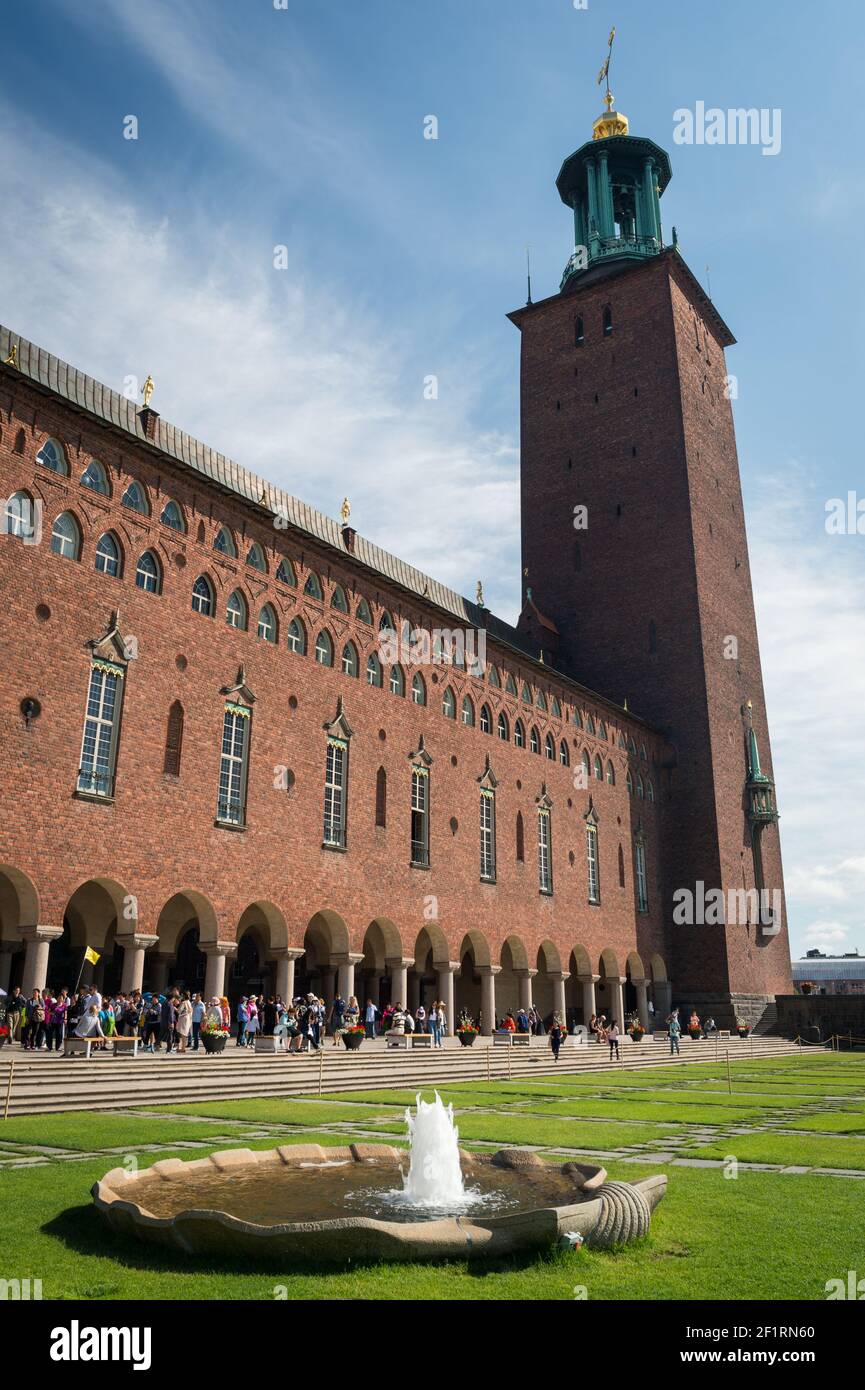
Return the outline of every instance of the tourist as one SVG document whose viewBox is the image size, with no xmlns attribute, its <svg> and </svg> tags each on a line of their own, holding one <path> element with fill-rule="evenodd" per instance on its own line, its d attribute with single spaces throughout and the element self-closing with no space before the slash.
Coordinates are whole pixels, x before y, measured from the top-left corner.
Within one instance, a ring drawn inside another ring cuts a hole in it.
<svg viewBox="0 0 865 1390">
<path fill-rule="evenodd" d="M 670 1046 L 670 1055 L 680 1055 L 680 1046 L 679 1041 L 681 1033 L 681 1026 L 679 1018 L 679 1010 L 675 1007 L 667 1020 L 667 1029 Z"/>
<path fill-rule="evenodd" d="M 442 1039 L 446 1035 L 447 1027 L 447 1019 L 445 1001 L 440 1000 L 437 1007 L 439 1030 L 439 1037 L 438 1046 L 442 1048 L 443 1044 Z"/>
<path fill-rule="evenodd" d="M 415 1031 L 415 1020 L 408 1006 L 404 1012 L 405 1018 L 405 1032 L 412 1035 Z"/>
<path fill-rule="evenodd" d="M 388 1031 L 394 1035 L 403 1035 L 406 1031 L 406 1016 L 400 1003 L 396 1003 L 392 1008 L 390 1016 L 390 1027 Z"/>
<path fill-rule="evenodd" d="M 432 1046 L 438 1048 L 442 1048 L 442 1012 L 440 1003 L 437 1000 L 432 1003 L 429 1014 L 429 1022 L 432 1038 Z"/>
<path fill-rule="evenodd" d="M 427 1013 L 423 1004 L 419 1003 L 415 1013 L 415 1020 L 418 1034 L 425 1034 L 427 1029 Z"/>
<path fill-rule="evenodd" d="M 704 1034 L 707 1038 L 712 1034 L 717 1033 L 717 1027 L 713 1016 L 706 1017 L 704 1024 Z"/>
<path fill-rule="evenodd" d="M 348 1000 L 343 1018 L 344 1028 L 352 1028 L 358 1025 L 360 1013 L 357 997 L 352 994 Z"/>
<path fill-rule="evenodd" d="M 120 1033 L 126 1037 L 135 1037 L 138 1033 L 142 1015 L 142 1003 L 140 993 L 136 990 L 122 1008 L 120 1012 Z"/>
<path fill-rule="evenodd" d="M 201 1028 L 205 1018 L 206 1011 L 205 1006 L 200 993 L 196 993 L 192 1002 L 192 1017 L 191 1021 L 193 1045 L 192 1050 L 199 1051 Z"/>
<path fill-rule="evenodd" d="M 84 1002 L 85 1008 L 85 1012 L 89 1012 L 91 1007 L 95 1002 L 97 1010 L 101 1010 L 103 1001 L 102 995 L 96 987 L 95 983 L 92 983 L 85 991 L 85 998 Z"/>
<path fill-rule="evenodd" d="M 701 1022 L 696 1010 L 692 1010 L 688 1026 L 690 1033 L 696 1031 L 699 1037 L 701 1030 Z"/>
<path fill-rule="evenodd" d="M 175 1001 L 173 996 L 165 996 L 161 1001 L 160 1022 L 160 1033 L 159 1042 L 161 1047 L 162 1043 L 166 1043 L 166 1053 L 170 1054 L 173 1050 L 175 1039 L 176 1013 Z"/>
<path fill-rule="evenodd" d="M 344 1023 L 344 1017 L 346 1006 L 346 1002 L 338 992 L 331 1006 L 328 1019 L 333 1037 L 333 1045 L 338 1046 Z"/>
<path fill-rule="evenodd" d="M 611 1062 L 615 1051 L 616 1060 L 620 1060 L 619 1047 L 619 1029 L 616 1019 L 612 1019 L 607 1032 L 607 1039 L 609 1043 L 610 1055 Z"/>
<path fill-rule="evenodd" d="M 25 1050 L 36 1050 L 41 1047 L 45 1036 L 45 1007 L 41 991 L 36 989 L 26 1004 L 25 1025 L 22 1037 L 22 1044 Z"/>
<path fill-rule="evenodd" d="M 276 1000 L 271 995 L 264 1004 L 261 1013 L 261 1028 L 262 1036 L 275 1036 L 279 1019 L 279 1011 Z"/>
<path fill-rule="evenodd" d="M 146 1001 L 143 1020 L 144 1040 L 144 1051 L 154 1053 L 159 1037 L 161 1021 L 161 1008 L 158 996 L 154 995 L 145 996 Z"/>
<path fill-rule="evenodd" d="M 26 1000 L 20 987 L 16 986 L 6 1004 L 6 1013 L 10 1043 L 17 1038 L 23 1041 L 21 1026 L 26 1014 Z"/>
<path fill-rule="evenodd" d="M 97 1039 L 101 1040 L 104 1036 L 98 1006 L 93 1002 L 79 1019 L 75 1029 L 75 1036 L 81 1038 Z"/>
<path fill-rule="evenodd" d="M 559 1059 L 559 1053 L 565 1034 L 557 1015 L 554 1015 L 552 1021 L 549 1035 L 551 1047 L 556 1064 Z"/>
<path fill-rule="evenodd" d="M 176 1029 L 178 1042 L 178 1051 L 182 1053 L 187 1050 L 188 1042 L 192 1027 L 192 1020 L 193 1008 L 188 991 L 184 993 L 177 1009 Z"/>
<path fill-rule="evenodd" d="M 529 1021 L 528 1012 L 522 1004 L 518 1010 L 516 1017 L 516 1029 L 518 1033 L 525 1034 L 529 1032 Z"/>
<path fill-rule="evenodd" d="M 52 1044 L 55 1051 L 60 1052 L 65 1030 L 66 1016 L 69 1009 L 69 1001 L 66 989 L 61 989 L 56 999 L 52 1000 L 50 1016 L 47 1020 L 47 1043 L 48 1051 L 52 1051 Z"/>
<path fill-rule="evenodd" d="M 236 1047 L 243 1047 L 245 1044 L 245 1035 L 249 1020 L 249 1016 L 248 1000 L 247 996 L 243 996 L 238 1005 L 236 1014 L 237 1030 Z"/>
<path fill-rule="evenodd" d="M 375 1039 L 376 1035 L 376 1021 L 380 1011 L 376 1005 L 369 998 L 365 1007 L 364 1020 L 367 1039 Z"/>
<path fill-rule="evenodd" d="M 501 1024 L 501 1030 L 504 1031 L 513 1033 L 517 1031 L 517 1024 L 512 1012 L 509 1010 Z"/>
</svg>

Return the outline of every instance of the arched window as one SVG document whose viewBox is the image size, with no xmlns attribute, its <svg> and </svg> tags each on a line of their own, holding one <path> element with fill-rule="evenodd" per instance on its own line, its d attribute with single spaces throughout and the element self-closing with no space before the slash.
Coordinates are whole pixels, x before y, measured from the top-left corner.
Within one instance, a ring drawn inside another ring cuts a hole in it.
<svg viewBox="0 0 865 1390">
<path fill-rule="evenodd" d="M 536 727 L 532 726 L 530 733 L 530 751 L 537 755 L 540 751 L 540 738 L 539 733 Z"/>
<path fill-rule="evenodd" d="M 462 700 L 461 713 L 461 721 L 463 725 L 473 727 L 475 723 L 475 710 L 472 700 L 467 696 Z"/>
<path fill-rule="evenodd" d="M 234 590 L 228 600 L 226 610 L 226 620 L 227 624 L 239 630 L 248 630 L 248 606 L 245 598 L 240 590 Z"/>
<path fill-rule="evenodd" d="M 333 667 L 333 644 L 329 635 L 326 630 L 321 630 L 316 638 L 315 651 L 315 657 L 316 663 L 328 667 Z"/>
<path fill-rule="evenodd" d="M 276 579 L 280 582 L 291 587 L 296 587 L 296 578 L 294 568 L 289 558 L 282 556 L 279 560 L 276 572 Z"/>
<path fill-rule="evenodd" d="M 356 611 L 356 616 L 358 620 L 368 625 L 372 625 L 372 616 L 369 604 L 362 596 L 358 603 Z"/>
<path fill-rule="evenodd" d="M 379 767 L 376 777 L 375 826 L 381 828 L 386 828 L 387 794 L 387 777 L 384 767 Z"/>
<path fill-rule="evenodd" d="M 331 607 L 345 614 L 349 611 L 348 601 L 344 590 L 341 585 L 337 584 L 333 590 L 331 598 Z"/>
<path fill-rule="evenodd" d="M 305 627 L 300 619 L 294 617 L 289 624 L 287 634 L 287 643 L 290 650 L 296 654 L 305 655 L 307 648 L 307 639 Z"/>
<path fill-rule="evenodd" d="M 424 681 L 420 673 L 416 673 L 412 680 L 412 702 L 421 706 L 426 706 L 426 689 Z"/>
<path fill-rule="evenodd" d="M 394 621 L 390 613 L 385 609 L 380 616 L 379 627 L 379 631 L 396 631 Z"/>
<path fill-rule="evenodd" d="M 405 695 L 405 679 L 401 666 L 395 665 L 391 667 L 389 679 L 389 685 L 390 693 L 402 697 Z"/>
<path fill-rule="evenodd" d="M 579 347 L 584 344 L 584 326 L 582 316 L 577 316 L 575 320 L 575 346 Z"/>
<path fill-rule="evenodd" d="M 91 459 L 83 471 L 81 478 L 81 485 L 101 495 L 110 496 L 110 488 L 106 472 L 102 464 L 95 459 Z"/>
<path fill-rule="evenodd" d="M 539 690 L 537 694 L 536 703 L 536 707 L 542 711 L 547 712 L 547 701 L 543 692 Z"/>
<path fill-rule="evenodd" d="M 321 584 L 319 578 L 314 572 L 310 572 L 306 580 L 304 587 L 304 593 L 310 597 L 318 601 L 323 601 L 323 593 Z"/>
<path fill-rule="evenodd" d="M 343 674 L 352 677 L 357 677 L 359 669 L 358 654 L 353 642 L 349 641 L 344 647 L 342 652 L 341 663 Z"/>
<path fill-rule="evenodd" d="M 78 560 L 80 555 L 81 535 L 79 526 L 74 516 L 69 512 L 63 512 L 56 519 L 52 530 L 51 543 L 51 550 L 55 553 L 74 560 Z"/>
<path fill-rule="evenodd" d="M 267 602 L 260 611 L 257 623 L 257 635 L 260 639 L 270 643 L 276 644 L 278 640 L 278 628 L 276 615 L 272 606 Z"/>
<path fill-rule="evenodd" d="M 161 569 L 158 559 L 152 551 L 148 550 L 139 557 L 136 567 L 135 583 L 137 587 L 147 592 L 156 593 L 161 592 Z"/>
<path fill-rule="evenodd" d="M 628 742 L 628 746 L 629 750 L 632 755 L 637 755 L 637 748 L 633 736 L 629 736 Z"/>
<path fill-rule="evenodd" d="M 383 675 L 381 663 L 378 657 L 375 653 L 370 653 L 367 660 L 366 667 L 366 678 L 367 684 L 374 687 L 381 688 L 383 683 Z"/>
<path fill-rule="evenodd" d="M 135 480 L 131 480 L 121 498 L 121 505 L 126 508 L 140 515 L 148 516 L 150 512 L 149 504 L 146 492 L 142 485 Z"/>
<path fill-rule="evenodd" d="M 548 760 L 555 761 L 555 745 L 551 734 L 549 732 L 545 738 L 544 744 L 545 756 Z"/>
<path fill-rule="evenodd" d="M 611 307 L 608 305 L 603 308 L 602 322 L 603 334 L 607 336 L 611 335 L 613 329 L 612 312 Z"/>
<path fill-rule="evenodd" d="M 657 653 L 657 627 L 655 621 L 651 620 L 649 624 L 648 641 L 648 649 L 650 654 Z"/>
<path fill-rule="evenodd" d="M 606 780 L 609 785 L 614 786 L 616 783 L 615 770 L 612 762 L 608 760 L 606 770 Z"/>
<path fill-rule="evenodd" d="M 582 767 L 587 781 L 591 778 L 591 760 L 590 755 L 587 749 L 584 749 L 581 756 Z"/>
<path fill-rule="evenodd" d="M 655 799 L 655 794 L 652 780 L 648 780 L 646 786 L 646 795 L 647 799 L 650 803 L 654 803 Z"/>
<path fill-rule="evenodd" d="M 532 697 L 531 690 L 528 683 L 524 682 L 522 686 L 520 697 L 522 702 L 528 705 L 532 705 Z"/>
<path fill-rule="evenodd" d="M 489 683 L 491 687 L 500 688 L 501 683 L 498 669 L 493 664 L 489 668 Z"/>
<path fill-rule="evenodd" d="M 604 740 L 606 740 L 608 736 L 605 722 L 601 720 L 598 726 L 598 737 Z"/>
<path fill-rule="evenodd" d="M 102 535 L 97 543 L 95 555 L 95 569 L 113 577 L 119 577 L 121 569 L 121 553 L 119 544 L 111 531 Z"/>
<path fill-rule="evenodd" d="M 263 573 L 267 573 L 267 565 L 265 555 L 262 546 L 257 542 L 253 542 L 248 552 L 246 559 L 246 564 L 258 571 Z"/>
<path fill-rule="evenodd" d="M 553 697 L 551 704 L 551 713 L 557 718 L 561 719 L 562 715 L 562 709 L 558 698 Z"/>
<path fill-rule="evenodd" d="M 569 752 L 566 740 L 560 740 L 559 749 L 559 760 L 562 766 L 569 766 L 570 760 Z"/>
<path fill-rule="evenodd" d="M 214 608 L 214 594 L 212 586 L 207 576 L 201 575 L 195 580 L 192 590 L 192 606 L 193 610 L 205 616 L 213 616 Z"/>
<path fill-rule="evenodd" d="M 62 476 L 68 476 L 69 468 L 63 445 L 54 439 L 48 439 L 42 446 L 36 456 L 36 462 L 53 472 Z"/>
<path fill-rule="evenodd" d="M 603 766 L 600 756 L 596 755 L 594 761 L 594 775 L 596 780 L 603 781 L 604 777 Z"/>
<path fill-rule="evenodd" d="M 589 712 L 586 717 L 585 727 L 587 732 L 592 735 L 595 735 L 595 725 L 593 717 Z"/>
<path fill-rule="evenodd" d="M 521 748 L 525 748 L 525 733 L 523 724 L 521 720 L 517 719 L 514 726 L 514 738 L 515 746 Z"/>
<path fill-rule="evenodd" d="M 503 741 L 509 741 L 509 732 L 508 721 L 504 712 L 500 712 L 498 716 L 497 725 L 497 734 L 499 739 Z"/>
<path fill-rule="evenodd" d="M 235 542 L 231 533 L 226 526 L 220 525 L 215 533 L 213 544 L 213 549 L 222 554 L 232 557 L 237 557 L 237 550 Z"/>
<path fill-rule="evenodd" d="M 517 690 L 515 680 L 512 674 L 508 673 L 506 681 L 506 692 L 511 695 L 516 696 Z"/>
<path fill-rule="evenodd" d="M 646 748 L 645 744 L 641 742 L 639 749 L 639 753 L 640 757 L 644 762 L 648 761 L 648 757 Z"/>
<path fill-rule="evenodd" d="M 516 860 L 521 863 L 524 862 L 524 826 L 522 813 L 518 811 L 516 819 Z"/>
<path fill-rule="evenodd" d="M 37 540 L 36 506 L 32 497 L 26 491 L 20 490 L 10 495 L 6 502 L 3 529 L 5 533 L 26 540 Z"/>
<path fill-rule="evenodd" d="M 163 771 L 165 775 L 179 776 L 180 772 L 184 722 L 184 710 L 180 701 L 174 701 L 170 707 L 167 725 Z"/>
<path fill-rule="evenodd" d="M 642 778 L 639 774 L 637 778 L 636 788 L 638 799 L 644 799 L 644 786 Z"/>
<path fill-rule="evenodd" d="M 456 702 L 454 694 L 450 687 L 446 687 L 443 693 L 442 704 L 442 709 L 443 715 L 447 718 L 452 719 L 456 719 Z"/>
<path fill-rule="evenodd" d="M 629 769 L 626 776 L 626 783 L 627 789 L 629 796 L 633 796 L 633 781 L 631 773 Z"/>
<path fill-rule="evenodd" d="M 579 728 L 584 727 L 579 709 L 578 710 L 575 706 L 572 713 L 572 721 L 575 726 Z"/>
<path fill-rule="evenodd" d="M 483 704 L 481 708 L 479 721 L 481 731 L 486 734 L 490 734 L 492 727 L 491 713 L 487 705 Z"/>
<path fill-rule="evenodd" d="M 160 515 L 160 522 L 172 530 L 181 533 L 185 533 L 186 525 L 183 513 L 177 501 L 170 499 L 165 504 Z"/>
<path fill-rule="evenodd" d="M 624 856 L 622 847 L 620 843 L 618 850 L 618 868 L 619 886 L 624 888 L 625 884 L 625 877 Z"/>
</svg>

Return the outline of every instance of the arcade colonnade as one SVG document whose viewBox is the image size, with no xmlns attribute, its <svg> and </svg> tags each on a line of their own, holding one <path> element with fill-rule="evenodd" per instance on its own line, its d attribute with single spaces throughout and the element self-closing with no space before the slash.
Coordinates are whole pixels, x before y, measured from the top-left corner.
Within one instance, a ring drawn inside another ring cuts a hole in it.
<svg viewBox="0 0 865 1390">
<path fill-rule="evenodd" d="M 344 998 L 356 995 L 362 1008 L 370 998 L 381 1008 L 388 1002 L 429 1007 L 434 999 L 443 1000 L 450 1033 L 462 1008 L 481 1020 L 481 1031 L 488 1035 L 506 1011 L 534 1005 L 545 1018 L 556 1012 L 572 1026 L 601 1011 L 622 1023 L 626 1013 L 637 1013 L 646 1028 L 651 1026 L 650 1000 L 658 1018 L 665 1018 L 671 1006 L 671 987 L 663 957 L 654 953 L 645 961 L 635 949 L 625 953 L 608 946 L 593 955 L 583 944 L 548 940 L 530 952 L 517 931 L 496 946 L 475 928 L 466 931 L 454 955 L 439 924 L 427 921 L 418 932 L 400 930 L 390 918 L 378 917 L 368 924 L 356 950 L 346 921 L 332 909 L 322 909 L 291 934 L 282 911 L 264 899 L 250 904 L 240 916 L 231 939 L 220 938 L 215 910 L 206 896 L 192 889 L 176 893 L 164 904 L 151 931 L 141 930 L 135 900 L 115 881 L 104 878 L 87 880 L 69 897 L 60 925 L 39 924 L 39 896 L 27 875 L 0 864 L 0 987 L 8 990 L 18 983 L 26 995 L 36 988 L 74 987 L 87 945 L 100 954 L 96 967 L 86 965 L 83 978 L 107 991 L 145 989 L 161 992 L 173 985 L 235 1001 L 246 993 L 271 993 L 287 999 L 312 990 L 329 1004 L 337 992 Z"/>
</svg>

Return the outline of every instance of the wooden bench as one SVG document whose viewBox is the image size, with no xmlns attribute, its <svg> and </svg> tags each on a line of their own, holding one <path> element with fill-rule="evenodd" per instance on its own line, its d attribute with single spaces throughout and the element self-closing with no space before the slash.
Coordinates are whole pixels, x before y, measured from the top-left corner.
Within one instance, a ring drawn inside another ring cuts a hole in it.
<svg viewBox="0 0 865 1390">
<path fill-rule="evenodd" d="M 492 1034 L 493 1045 L 503 1044 L 507 1046 L 522 1046 L 526 1047 L 530 1046 L 531 1040 L 531 1035 L 527 1033 L 519 1033 L 507 1031 L 499 1031 Z"/>
<path fill-rule="evenodd" d="M 432 1035 L 428 1033 L 421 1033 L 417 1032 L 411 1035 L 411 1045 L 413 1049 L 418 1047 L 430 1049 L 432 1045 Z"/>
<path fill-rule="evenodd" d="M 92 1038 L 80 1038 L 74 1035 L 69 1035 L 64 1040 L 64 1056 L 84 1055 L 88 1058 L 91 1056 Z"/>
<path fill-rule="evenodd" d="M 88 1060 L 92 1054 L 93 1044 L 105 1041 L 111 1043 L 111 1054 L 116 1057 L 131 1050 L 133 1056 L 137 1056 L 141 1039 L 137 1036 L 130 1037 L 116 1036 L 102 1040 L 98 1036 L 94 1037 L 81 1038 L 73 1034 L 64 1038 L 64 1056 L 84 1055 Z"/>
<path fill-rule="evenodd" d="M 386 1048 L 397 1048 L 402 1047 L 407 1049 L 411 1047 L 413 1035 L 404 1033 L 397 1033 L 392 1030 L 388 1030 L 385 1034 Z"/>
<path fill-rule="evenodd" d="M 254 1054 L 272 1054 L 282 1053 L 285 1049 L 283 1035 L 256 1035 L 254 1039 Z"/>
<path fill-rule="evenodd" d="M 115 1035 L 111 1040 L 113 1047 L 113 1054 L 116 1056 L 131 1050 L 134 1058 L 138 1055 L 140 1040 L 139 1036 L 123 1036 Z"/>
</svg>

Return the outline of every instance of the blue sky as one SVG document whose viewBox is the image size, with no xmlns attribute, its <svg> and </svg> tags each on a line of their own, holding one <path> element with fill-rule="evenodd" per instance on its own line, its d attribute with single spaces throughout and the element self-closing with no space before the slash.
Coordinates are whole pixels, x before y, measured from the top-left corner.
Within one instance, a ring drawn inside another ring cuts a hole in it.
<svg viewBox="0 0 865 1390">
<path fill-rule="evenodd" d="M 824 501 L 863 486 L 859 420 L 863 303 L 860 226 L 865 205 L 860 88 L 865 30 L 860 6 L 725 3 L 714 7 L 569 0 L 289 0 L 285 11 L 264 0 L 35 0 L 4 10 L 5 81 L 0 89 L 0 144 L 6 176 L 0 214 L 0 319 L 119 389 L 128 374 L 153 374 L 161 413 L 334 515 L 347 492 L 359 530 L 470 595 L 482 576 L 488 603 L 513 620 L 518 596 L 518 335 L 504 315 L 525 300 L 524 246 L 531 243 L 535 298 L 554 292 L 572 244 L 570 219 L 553 186 L 562 159 L 588 137 L 601 100 L 595 81 L 611 24 L 618 26 L 611 85 L 633 130 L 670 150 L 674 178 L 661 203 L 667 236 L 675 223 L 684 253 L 739 339 L 727 361 L 740 382 L 735 411 L 778 784 L 794 954 L 806 945 L 865 950 L 861 908 L 865 863 L 858 813 L 864 758 L 865 644 L 864 536 L 826 537 Z M 673 111 L 696 104 L 781 109 L 781 153 L 766 158 L 757 147 L 674 146 Z M 439 400 L 423 400 L 423 377 L 439 376 Z M 273 245 L 288 246 L 288 270 L 273 270 Z M 123 117 L 138 117 L 139 139 L 123 140 Z M 423 140 L 424 116 L 438 118 L 439 140 Z"/>
</svg>

